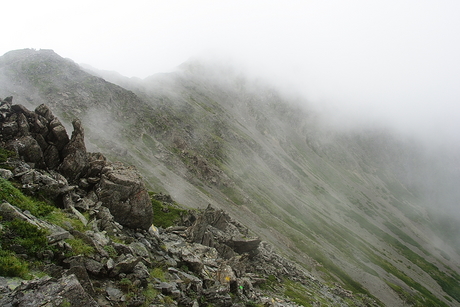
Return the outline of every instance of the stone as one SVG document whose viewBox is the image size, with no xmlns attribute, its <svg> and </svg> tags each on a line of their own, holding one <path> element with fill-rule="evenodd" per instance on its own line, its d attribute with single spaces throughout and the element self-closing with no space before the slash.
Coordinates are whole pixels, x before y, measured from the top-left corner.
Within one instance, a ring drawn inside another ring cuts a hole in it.
<svg viewBox="0 0 460 307">
<path fill-rule="evenodd" d="M 52 121 L 55 118 L 48 106 L 44 104 L 40 104 L 35 110 L 35 114 L 36 112 L 39 116 L 40 115 L 48 121 Z"/>
<path fill-rule="evenodd" d="M 11 149 L 17 152 L 18 156 L 22 158 L 26 162 L 32 163 L 39 168 L 45 165 L 44 161 L 44 157 L 41 148 L 37 142 L 32 136 L 28 135 L 12 141 L 8 144 L 7 149 Z"/>
<path fill-rule="evenodd" d="M 125 259 L 122 260 L 116 263 L 110 274 L 112 276 L 116 276 L 122 273 L 132 273 L 136 265 L 140 262 L 141 258 L 132 256 L 133 255 L 128 254 Z"/>
<path fill-rule="evenodd" d="M 73 130 L 71 139 L 62 151 L 63 161 L 58 167 L 58 171 L 62 174 L 71 182 L 76 182 L 85 173 L 88 166 L 86 147 L 84 141 L 84 130 L 79 120 L 74 120 L 72 123 L 74 130 Z"/>
<path fill-rule="evenodd" d="M 145 245 L 139 242 L 132 242 L 129 246 L 135 255 L 147 258 L 148 256 L 149 258 L 149 253 Z"/>
<path fill-rule="evenodd" d="M 116 221 L 122 225 L 133 229 L 138 228 L 148 230 L 152 224 L 153 218 L 153 211 L 149 195 L 141 178 L 137 171 L 133 168 L 127 167 L 120 163 L 110 165 L 113 167 L 105 167 L 102 173 L 101 181 L 96 186 L 96 193 L 99 199 L 105 207 L 109 208 L 111 213 Z"/>
<path fill-rule="evenodd" d="M 110 286 L 109 285 L 106 289 L 106 293 L 109 300 L 112 301 L 118 302 L 121 301 L 125 301 L 126 299 L 122 291 L 114 287 Z"/>
<path fill-rule="evenodd" d="M 0 177 L 7 180 L 11 179 L 13 177 L 13 173 L 9 170 L 1 168 L 0 169 Z"/>
<path fill-rule="evenodd" d="M 74 274 L 71 275 L 65 276 L 57 280 L 50 277 L 44 277 L 40 279 L 26 282 L 15 288 L 15 290 L 8 294 L 0 298 L 0 306 L 15 306 L 19 307 L 34 306 L 65 306 L 63 305 L 74 306 L 96 307 L 100 306 L 94 300 L 84 289 Z"/>
<path fill-rule="evenodd" d="M 98 261 L 95 260 L 90 258 L 86 258 L 84 261 L 86 270 L 90 273 L 97 276 L 101 274 L 104 270 L 104 265 Z"/>
</svg>

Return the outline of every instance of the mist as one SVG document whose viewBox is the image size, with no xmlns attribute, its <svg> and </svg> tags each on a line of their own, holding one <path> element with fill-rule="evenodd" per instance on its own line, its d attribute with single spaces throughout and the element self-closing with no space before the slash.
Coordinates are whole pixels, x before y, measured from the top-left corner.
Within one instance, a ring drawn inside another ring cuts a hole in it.
<svg viewBox="0 0 460 307">
<path fill-rule="evenodd" d="M 21 11 L 20 18 L 14 14 L 6 14 L 4 22 L 12 25 L 11 30 L 5 31 L 0 53 L 22 48 L 48 48 L 79 63 L 87 63 L 100 69 L 116 71 L 127 76 L 144 78 L 155 73 L 171 71 L 191 57 L 211 58 L 238 63 L 247 73 L 268 80 L 284 91 L 302 95 L 308 103 L 329 116 L 333 122 L 346 125 L 383 123 L 438 144 L 459 142 L 460 119 L 460 43 L 458 39 L 460 35 L 460 4 L 456 1 L 386 1 L 382 4 L 358 0 L 348 1 L 290 1 L 281 4 L 275 1 L 215 1 L 189 1 L 134 1 L 129 3 L 97 1 L 81 1 L 64 5 L 56 0 L 30 4 L 24 10 L 19 3 L 8 3 L 9 11 Z"/>
</svg>

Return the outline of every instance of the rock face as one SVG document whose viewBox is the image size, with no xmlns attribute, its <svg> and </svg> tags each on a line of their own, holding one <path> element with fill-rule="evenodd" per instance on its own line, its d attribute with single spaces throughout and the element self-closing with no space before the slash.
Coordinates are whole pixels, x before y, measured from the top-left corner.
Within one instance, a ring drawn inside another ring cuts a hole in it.
<svg viewBox="0 0 460 307">
<path fill-rule="evenodd" d="M 62 199 L 63 207 L 82 207 L 86 208 L 99 202 L 110 210 L 116 222 L 131 228 L 148 229 L 152 224 L 153 212 L 150 200 L 144 184 L 138 172 L 133 167 L 127 167 L 120 163 L 109 163 L 103 155 L 98 153 L 87 153 L 84 139 L 84 130 L 78 118 L 72 122 L 74 129 L 70 140 L 65 128 L 46 105 L 39 105 L 33 113 L 20 105 L 12 105 L 12 97 L 1 101 L 0 110 L 0 144 L 5 148 L 16 152 L 27 165 L 23 165 L 21 169 L 17 169 L 14 175 L 20 177 L 24 187 L 33 193 L 43 192 L 56 199 Z"/>
</svg>

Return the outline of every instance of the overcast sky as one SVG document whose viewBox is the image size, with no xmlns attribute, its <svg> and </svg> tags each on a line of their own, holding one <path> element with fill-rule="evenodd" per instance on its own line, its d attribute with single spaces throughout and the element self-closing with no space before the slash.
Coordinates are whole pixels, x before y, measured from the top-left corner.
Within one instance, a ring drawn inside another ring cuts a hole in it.
<svg viewBox="0 0 460 307">
<path fill-rule="evenodd" d="M 127 76 L 145 77 L 154 73 L 169 71 L 191 57 L 210 56 L 234 59 L 252 71 L 284 86 L 291 86 L 305 95 L 312 103 L 334 111 L 346 118 L 382 119 L 397 126 L 436 138 L 453 137 L 460 142 L 460 1 L 351 0 L 345 1 L 288 1 L 215 0 L 115 1 L 82 0 L 76 1 L 17 1 L 3 3 L 0 53 L 23 48 L 52 49 L 62 56 L 106 70 L 113 70 Z"/>
</svg>

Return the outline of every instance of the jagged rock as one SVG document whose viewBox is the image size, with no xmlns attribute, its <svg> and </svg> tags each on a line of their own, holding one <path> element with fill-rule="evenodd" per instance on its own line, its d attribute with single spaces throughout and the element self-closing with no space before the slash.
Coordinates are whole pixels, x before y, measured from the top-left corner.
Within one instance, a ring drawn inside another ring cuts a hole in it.
<svg viewBox="0 0 460 307">
<path fill-rule="evenodd" d="M 53 244 L 59 241 L 64 241 L 64 240 L 72 237 L 72 235 L 67 231 L 57 231 L 55 232 L 50 234 L 47 236 L 49 244 Z"/>
<path fill-rule="evenodd" d="M 61 163 L 60 159 L 60 155 L 59 151 L 57 147 L 53 145 L 48 145 L 45 150 L 43 154 L 45 163 L 48 168 L 49 169 L 53 170 L 57 168 L 60 164 Z"/>
<path fill-rule="evenodd" d="M 56 280 L 50 277 L 44 277 L 40 279 L 26 282 L 17 287 L 14 291 L 0 298 L 0 305 L 6 307 L 13 306 L 17 307 L 36 306 L 64 306 L 62 305 L 77 306 L 96 307 L 100 306 L 94 300 L 84 289 L 78 280 L 74 275 L 69 275 Z"/>
<path fill-rule="evenodd" d="M 134 269 L 135 266 L 140 262 L 141 258 L 139 257 L 135 257 L 130 254 L 129 254 L 125 256 L 125 258 L 120 261 L 116 263 L 113 269 L 110 273 L 110 276 L 116 276 L 120 274 L 121 273 L 132 273 Z"/>
<path fill-rule="evenodd" d="M 51 171 L 47 172 L 43 170 L 33 170 L 33 169 L 15 177 L 19 177 L 24 189 L 28 190 L 32 194 L 39 192 L 43 193 L 53 199 L 56 199 L 57 197 L 65 192 L 68 186 L 67 180 L 61 175 L 55 171 Z"/>
<path fill-rule="evenodd" d="M 161 282 L 157 284 L 154 287 L 162 292 L 163 294 L 167 295 L 171 295 L 176 298 L 178 298 L 180 295 L 180 291 L 176 282 Z"/>
<path fill-rule="evenodd" d="M 230 287 L 230 283 L 234 282 L 236 281 L 236 277 L 234 272 L 232 268 L 228 265 L 222 265 L 217 271 L 216 273 L 217 279 L 221 284 Z"/>
<path fill-rule="evenodd" d="M 108 286 L 106 289 L 107 298 L 111 301 L 118 302 L 127 300 L 126 299 L 126 298 L 121 290 L 111 286 Z"/>
<path fill-rule="evenodd" d="M 86 177 L 91 178 L 99 178 L 101 174 L 102 169 L 106 166 L 107 162 L 105 156 L 100 153 L 88 153 L 87 157 L 88 159 L 88 170 L 86 176 Z"/>
<path fill-rule="evenodd" d="M 100 262 L 93 259 L 88 258 L 83 262 L 85 262 L 85 266 L 86 270 L 92 274 L 97 276 L 104 272 L 104 265 Z"/>
<path fill-rule="evenodd" d="M 152 225 L 153 215 L 153 211 L 150 199 L 144 184 L 139 174 L 132 168 L 124 166 L 120 163 L 117 163 L 103 169 L 101 181 L 96 186 L 96 193 L 102 204 L 110 209 L 110 212 L 118 223 L 131 228 L 138 228 L 147 230 Z"/>
<path fill-rule="evenodd" d="M 41 148 L 35 139 L 31 136 L 23 136 L 8 143 L 7 149 L 13 150 L 18 153 L 18 156 L 22 158 L 25 162 L 32 163 L 34 167 L 40 168 L 45 165 L 44 161 L 44 157 Z"/>
<path fill-rule="evenodd" d="M 244 238 L 237 236 L 239 237 L 232 237 L 231 240 L 227 241 L 226 244 L 238 253 L 242 254 L 243 253 L 249 253 L 256 250 L 258 247 L 261 241 L 259 238 Z"/>
<path fill-rule="evenodd" d="M 138 262 L 140 263 L 137 263 L 133 270 L 133 276 L 138 280 L 144 281 L 151 276 L 147 267 L 143 262 Z"/>
<path fill-rule="evenodd" d="M 229 289 L 227 287 L 223 286 L 215 286 L 209 289 L 204 289 L 203 294 L 206 298 L 207 302 L 208 302 L 214 305 L 219 306 L 225 307 L 228 306 L 232 306 L 232 299 L 229 293 Z"/>
<path fill-rule="evenodd" d="M 46 104 L 41 104 L 35 109 L 35 113 L 42 116 L 44 118 L 49 122 L 53 120 L 55 118 L 48 106 L 44 105 Z"/>
<path fill-rule="evenodd" d="M 195 221 L 187 230 L 187 236 L 190 241 L 199 243 L 208 246 L 216 248 L 225 259 L 229 259 L 234 256 L 235 252 L 240 254 L 243 253 L 251 253 L 256 251 L 261 241 L 259 238 L 249 238 L 246 236 L 247 230 L 231 219 L 229 215 L 222 210 L 216 210 L 209 205 L 202 215 L 198 216 Z"/>
<path fill-rule="evenodd" d="M 88 167 L 88 162 L 86 148 L 84 141 L 84 130 L 79 120 L 74 120 L 72 123 L 74 130 L 70 141 L 64 148 L 62 152 L 63 162 L 59 165 L 58 170 L 61 173 L 72 182 L 76 182 L 82 175 L 84 175 Z"/>
<path fill-rule="evenodd" d="M 147 249 L 143 243 L 139 242 L 132 242 L 129 246 L 135 255 L 147 258 L 148 256 L 149 258 L 149 253 Z"/>
</svg>

